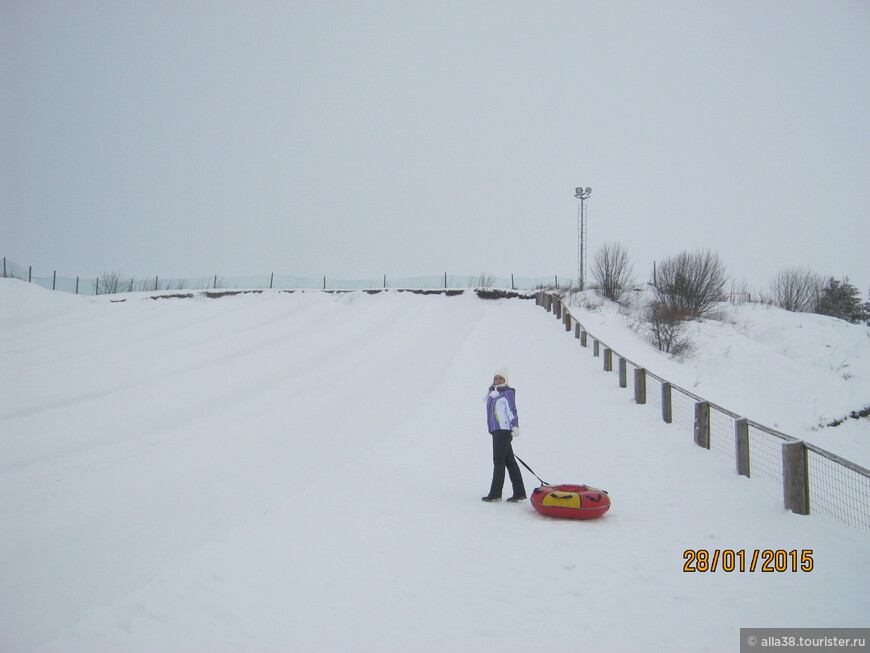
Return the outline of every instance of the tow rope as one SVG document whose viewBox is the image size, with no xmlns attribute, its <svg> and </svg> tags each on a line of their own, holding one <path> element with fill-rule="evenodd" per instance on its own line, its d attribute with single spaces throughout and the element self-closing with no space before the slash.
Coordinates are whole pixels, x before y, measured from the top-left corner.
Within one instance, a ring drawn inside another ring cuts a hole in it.
<svg viewBox="0 0 870 653">
<path fill-rule="evenodd" d="M 521 458 L 514 453 L 514 457 L 530 472 L 540 481 L 542 485 L 550 485 L 550 484 L 541 479 Z"/>
</svg>

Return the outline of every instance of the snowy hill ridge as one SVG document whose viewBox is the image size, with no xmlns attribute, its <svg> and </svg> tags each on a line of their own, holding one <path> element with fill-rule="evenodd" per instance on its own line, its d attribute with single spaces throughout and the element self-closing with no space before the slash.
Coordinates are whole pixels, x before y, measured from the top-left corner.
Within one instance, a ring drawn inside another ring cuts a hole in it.
<svg viewBox="0 0 870 653">
<path fill-rule="evenodd" d="M 689 322 L 687 335 L 692 343 L 692 354 L 678 358 L 659 351 L 644 339 L 643 326 L 636 312 L 588 293 L 569 295 L 565 304 L 573 319 L 595 339 L 649 373 L 688 393 L 785 435 L 809 442 L 866 468 L 870 466 L 870 422 L 865 411 L 870 402 L 870 327 L 820 315 L 789 312 L 769 305 L 721 303 L 715 318 Z"/>
<path fill-rule="evenodd" d="M 528 301 L 386 293 L 266 293 L 160 301 L 137 296 L 81 298 L 4 280 L 0 285 L 0 508 L 6 537 L 0 539 L 0 649 L 19 652 L 324 651 L 516 652 L 542 648 L 629 653 L 721 651 L 738 647 L 739 627 L 848 627 L 865 623 L 870 593 L 866 535 L 823 516 L 805 518 L 783 510 L 780 488 L 744 478 L 647 411 L 635 406 L 570 334 L 556 334 L 552 317 Z M 535 470 L 552 482 L 583 482 L 608 490 L 614 505 L 605 517 L 585 523 L 541 517 L 527 504 L 481 503 L 491 479 L 491 445 L 481 401 L 495 369 L 509 364 L 523 432 L 514 447 Z M 686 551 L 754 551 L 760 549 L 811 556 L 813 570 L 686 572 Z M 618 350 L 623 329 L 593 330 Z"/>
</svg>

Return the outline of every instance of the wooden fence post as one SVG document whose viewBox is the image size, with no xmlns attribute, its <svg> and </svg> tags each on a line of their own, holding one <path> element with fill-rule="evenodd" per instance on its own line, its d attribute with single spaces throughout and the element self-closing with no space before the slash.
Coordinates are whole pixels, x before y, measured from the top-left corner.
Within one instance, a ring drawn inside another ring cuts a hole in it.
<svg viewBox="0 0 870 653">
<path fill-rule="evenodd" d="M 75 294 L 78 295 L 79 289 L 79 276 L 77 276 L 76 279 Z"/>
<path fill-rule="evenodd" d="M 603 354 L 603 370 L 606 372 L 610 372 L 613 370 L 612 357 L 612 350 L 605 346 Z"/>
<path fill-rule="evenodd" d="M 571 332 L 571 316 L 569 312 L 565 309 L 563 316 L 563 320 L 566 332 Z"/>
<path fill-rule="evenodd" d="M 634 372 L 634 382 L 635 402 L 638 404 L 646 404 L 646 370 L 643 368 L 637 368 Z"/>
<path fill-rule="evenodd" d="M 597 339 L 593 339 L 593 356 L 595 357 L 599 357 L 600 355 L 600 341 Z"/>
<path fill-rule="evenodd" d="M 557 319 L 561 319 L 562 315 L 562 302 L 558 297 L 554 299 L 553 308 L 553 312 Z"/>
<path fill-rule="evenodd" d="M 578 322 L 576 323 L 575 324 L 575 328 L 574 333 L 575 339 L 579 339 L 581 334 L 582 328 L 579 322 Z"/>
<path fill-rule="evenodd" d="M 588 346 L 588 332 L 584 330 L 581 330 L 580 336 L 581 346 L 584 347 L 584 348 Z"/>
<path fill-rule="evenodd" d="M 809 495 L 809 479 L 807 465 L 807 451 L 803 440 L 794 442 L 784 442 L 782 446 L 783 478 L 784 503 L 786 508 L 797 514 L 806 515 L 810 514 Z"/>
<path fill-rule="evenodd" d="M 625 357 L 619 357 L 618 362 L 619 388 L 627 388 L 627 363 Z"/>
<path fill-rule="evenodd" d="M 52 290 L 56 290 L 56 271 L 57 270 L 53 271 L 53 279 Z"/>
<path fill-rule="evenodd" d="M 741 418 L 734 421 L 735 437 L 735 445 L 737 473 L 746 477 L 750 477 L 750 454 L 749 431 L 748 419 Z"/>
<path fill-rule="evenodd" d="M 694 441 L 697 445 L 710 450 L 710 403 L 705 401 L 699 401 L 695 405 Z"/>
<path fill-rule="evenodd" d="M 661 402 L 662 418 L 665 423 L 672 424 L 672 385 L 668 382 L 662 382 L 661 389 Z"/>
</svg>

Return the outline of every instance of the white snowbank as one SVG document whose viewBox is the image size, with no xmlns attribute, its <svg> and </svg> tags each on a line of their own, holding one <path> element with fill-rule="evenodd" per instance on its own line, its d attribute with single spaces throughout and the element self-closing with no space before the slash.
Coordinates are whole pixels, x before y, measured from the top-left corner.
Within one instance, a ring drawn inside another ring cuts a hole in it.
<svg viewBox="0 0 870 653">
<path fill-rule="evenodd" d="M 594 335 L 631 360 L 679 386 L 714 403 L 762 424 L 815 444 L 870 469 L 870 419 L 847 419 L 835 428 L 826 426 L 870 405 L 870 327 L 820 315 L 788 312 L 772 306 L 755 304 L 721 304 L 716 311 L 717 319 L 690 322 L 686 334 L 694 346 L 691 355 L 678 359 L 658 351 L 646 342 L 636 312 L 623 309 L 613 303 L 590 297 L 586 297 L 570 307 L 571 314 Z"/>
</svg>

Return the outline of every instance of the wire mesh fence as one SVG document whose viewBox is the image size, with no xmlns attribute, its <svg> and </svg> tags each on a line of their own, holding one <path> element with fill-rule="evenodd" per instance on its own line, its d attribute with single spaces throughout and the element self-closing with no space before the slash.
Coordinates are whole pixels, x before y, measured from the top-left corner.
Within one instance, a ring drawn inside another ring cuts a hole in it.
<svg viewBox="0 0 870 653">
<path fill-rule="evenodd" d="M 678 387 L 672 385 L 671 396 L 672 405 L 671 410 L 673 417 L 671 423 L 690 431 L 694 428 L 695 418 L 695 399 Z"/>
<path fill-rule="evenodd" d="M 782 450 L 783 438 L 750 422 L 749 428 L 750 454 L 750 477 L 758 477 L 767 478 L 776 482 L 781 482 L 783 477 Z"/>
<path fill-rule="evenodd" d="M 734 423 L 734 419 L 731 415 L 712 408 L 710 415 L 710 441 L 711 449 L 728 456 L 733 459 L 736 455 L 735 446 Z"/>
<path fill-rule="evenodd" d="M 613 368 L 625 367 L 626 387 L 634 392 L 635 401 L 659 412 L 660 418 L 686 431 L 695 432 L 698 444 L 737 461 L 739 471 L 745 458 L 746 462 L 744 474 L 753 478 L 764 478 L 782 484 L 785 503 L 788 507 L 804 504 L 795 501 L 792 495 L 795 491 L 805 493 L 806 514 L 824 514 L 842 523 L 870 533 L 870 471 L 827 451 L 760 424 L 744 419 L 736 413 L 706 401 L 693 393 L 649 372 L 636 363 L 624 357 L 594 336 L 572 316 L 558 295 L 538 292 L 538 304 L 558 315 L 592 351 L 610 350 L 614 359 L 621 362 Z M 802 468 L 796 471 L 791 467 L 794 456 L 786 456 L 786 445 L 792 447 L 798 444 L 806 454 L 797 458 Z M 738 426 L 741 422 L 746 434 L 744 446 L 738 434 Z M 794 487 L 794 477 L 806 479 L 802 486 Z M 702 403 L 706 410 L 697 410 Z M 699 431 L 704 436 L 699 440 Z"/>
<path fill-rule="evenodd" d="M 662 407 L 663 386 L 662 382 L 650 375 L 647 379 L 646 388 L 646 394 L 647 404 L 654 410 L 658 410 Z M 671 415 L 671 420 L 673 420 L 673 412 Z"/>
<path fill-rule="evenodd" d="M 384 275 L 377 278 L 357 280 L 334 278 L 328 276 L 308 277 L 273 274 L 246 276 L 226 276 L 217 274 L 191 278 L 173 278 L 156 275 L 138 278 L 113 272 L 103 274 L 98 277 L 72 277 L 60 276 L 54 271 L 49 275 L 34 274 L 32 266 L 23 267 L 3 257 L 1 276 L 30 282 L 47 289 L 84 295 L 113 294 L 127 292 L 142 292 L 215 290 L 226 289 L 329 290 L 428 289 L 451 289 L 490 288 L 520 290 L 537 290 L 543 288 L 577 288 L 577 279 L 557 275 L 542 277 L 497 276 L 488 274 L 468 275 L 443 274 L 412 277 L 391 277 Z"/>
<path fill-rule="evenodd" d="M 807 445 L 807 459 L 809 482 L 809 500 L 813 511 L 828 515 L 842 523 L 850 525 L 861 525 L 864 530 L 870 531 L 870 475 L 860 468 L 812 445 Z"/>
</svg>

